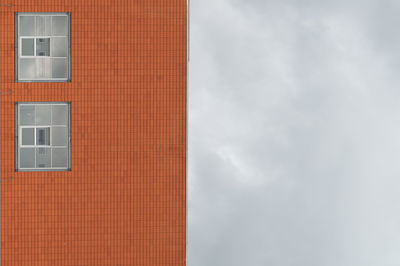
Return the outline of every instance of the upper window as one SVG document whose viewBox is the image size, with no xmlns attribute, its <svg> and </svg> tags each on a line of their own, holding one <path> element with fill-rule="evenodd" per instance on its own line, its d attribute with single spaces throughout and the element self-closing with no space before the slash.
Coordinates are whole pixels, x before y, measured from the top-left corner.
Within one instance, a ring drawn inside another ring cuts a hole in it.
<svg viewBox="0 0 400 266">
<path fill-rule="evenodd" d="M 16 169 L 19 171 L 56 170 L 70 170 L 70 107 L 69 103 L 18 103 L 16 106 Z"/>
<path fill-rule="evenodd" d="M 69 13 L 16 13 L 16 49 L 15 53 L 16 57 L 16 80 L 22 82 L 26 81 L 33 82 L 31 81 L 41 82 L 45 81 L 58 82 L 63 82 L 70 81 L 70 22 L 70 17 Z"/>
</svg>

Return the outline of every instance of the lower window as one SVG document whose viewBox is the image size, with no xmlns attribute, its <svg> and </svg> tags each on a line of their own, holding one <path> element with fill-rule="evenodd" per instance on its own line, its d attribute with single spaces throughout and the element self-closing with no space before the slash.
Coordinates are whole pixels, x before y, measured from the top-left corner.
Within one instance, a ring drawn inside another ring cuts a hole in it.
<svg viewBox="0 0 400 266">
<path fill-rule="evenodd" d="M 16 171 L 65 171 L 70 170 L 70 103 L 46 102 L 32 102 L 28 103 L 16 103 Z"/>
</svg>

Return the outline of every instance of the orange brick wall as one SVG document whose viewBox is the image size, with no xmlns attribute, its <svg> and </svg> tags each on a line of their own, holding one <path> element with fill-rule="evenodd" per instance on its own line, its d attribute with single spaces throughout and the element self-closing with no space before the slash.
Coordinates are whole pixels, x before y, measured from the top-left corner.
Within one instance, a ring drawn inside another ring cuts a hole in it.
<svg viewBox="0 0 400 266">
<path fill-rule="evenodd" d="M 1 265 L 114 265 L 185 265 L 186 225 L 186 0 L 72 0 L 68 1 L 22 0 L 0 0 L 0 4 L 11 4 L 15 6 L 0 6 L 0 91 L 10 93 L 1 95 Z M 71 12 L 71 41 L 72 83 L 14 83 L 14 12 Z M 22 101 L 71 101 L 71 108 L 72 172 L 15 172 L 14 129 L 14 103 Z"/>
</svg>

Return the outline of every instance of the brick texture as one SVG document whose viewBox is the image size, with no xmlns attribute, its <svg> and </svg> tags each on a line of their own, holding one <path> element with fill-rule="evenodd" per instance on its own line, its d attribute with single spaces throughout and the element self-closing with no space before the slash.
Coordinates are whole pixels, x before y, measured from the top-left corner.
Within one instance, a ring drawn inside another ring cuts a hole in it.
<svg viewBox="0 0 400 266">
<path fill-rule="evenodd" d="M 74 265 L 169 265 L 174 266 L 185 265 L 186 225 L 186 20 L 186 0 L 72 0 L 68 1 L 22 0 L 0 0 L 0 78 L 1 158 L 1 265 Z M 15 83 L 14 78 L 14 12 L 71 12 L 71 83 Z M 71 134 L 72 172 L 15 172 L 15 149 L 14 144 L 15 116 L 14 103 L 24 101 L 71 101 Z"/>
</svg>

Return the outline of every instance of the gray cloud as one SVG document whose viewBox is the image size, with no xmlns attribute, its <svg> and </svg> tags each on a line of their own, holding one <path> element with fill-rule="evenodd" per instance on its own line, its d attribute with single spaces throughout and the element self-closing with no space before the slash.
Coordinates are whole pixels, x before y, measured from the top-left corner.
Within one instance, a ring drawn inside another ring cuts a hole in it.
<svg viewBox="0 0 400 266">
<path fill-rule="evenodd" d="M 400 5 L 393 1 L 264 1 L 221 0 L 191 2 L 191 47 L 189 109 L 189 231 L 188 266 L 214 265 L 341 266 L 384 266 L 400 264 L 400 241 L 399 182 L 400 167 L 397 159 L 400 152 L 399 94 L 397 76 L 399 38 L 394 30 L 398 20 L 397 11 Z"/>
</svg>

